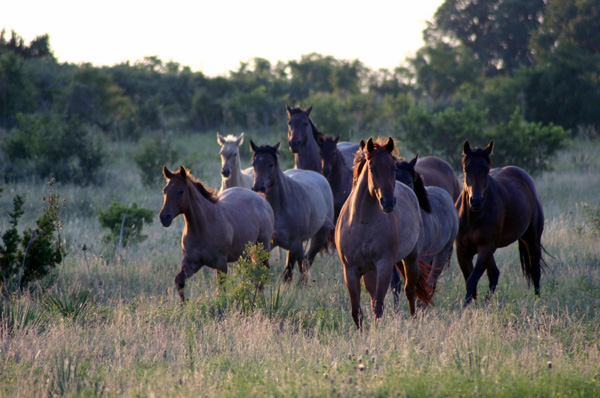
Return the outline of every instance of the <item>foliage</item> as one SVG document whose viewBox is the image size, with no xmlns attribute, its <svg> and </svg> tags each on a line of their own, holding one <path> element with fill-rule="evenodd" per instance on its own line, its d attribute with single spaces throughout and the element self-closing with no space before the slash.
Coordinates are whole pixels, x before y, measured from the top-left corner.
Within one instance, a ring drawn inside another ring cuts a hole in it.
<svg viewBox="0 0 600 398">
<path fill-rule="evenodd" d="M 582 209 L 583 214 L 593 234 L 597 236 L 600 235 L 600 204 L 592 204 L 584 203 Z"/>
<path fill-rule="evenodd" d="M 105 155 L 102 144 L 94 130 L 76 120 L 65 120 L 59 113 L 43 112 L 44 113 L 27 115 L 17 114 L 18 125 L 13 131 L 7 134 L 0 145 L 0 149 L 5 153 L 8 161 L 4 168 L 5 180 L 16 180 L 28 177 L 32 174 L 45 178 L 52 174 L 59 181 L 70 181 L 83 184 L 93 181 L 103 164 Z"/>
<path fill-rule="evenodd" d="M 110 206 L 105 211 L 99 208 L 98 215 L 98 220 L 103 228 L 109 229 L 110 232 L 102 237 L 105 243 L 119 243 L 125 248 L 129 242 L 140 242 L 148 238 L 142 232 L 144 225 L 152 222 L 154 215 L 154 210 L 139 207 L 135 201 L 129 206 L 125 205 L 113 200 Z"/>
<path fill-rule="evenodd" d="M 35 227 L 27 227 L 19 238 L 17 230 L 18 221 L 23 212 L 24 197 L 17 195 L 13 200 L 13 211 L 9 213 L 11 228 L 2 235 L 3 245 L 0 251 L 0 275 L 4 288 L 9 291 L 21 289 L 31 282 L 42 278 L 62 261 L 64 250 L 61 244 L 60 233 L 63 223 L 60 217 L 61 210 L 64 206 L 64 201 L 60 200 L 59 195 L 55 193 L 53 188 L 54 180 L 49 181 L 50 193 L 48 197 L 43 199 L 46 205 L 43 210 L 43 214 L 37 219 Z M 16 244 L 19 239 L 20 247 Z"/>
<path fill-rule="evenodd" d="M 169 147 L 169 141 L 163 137 L 156 139 L 146 139 L 141 141 L 133 155 L 133 159 L 141 171 L 142 181 L 147 186 L 154 186 L 164 179 L 161 169 L 163 165 L 169 164 L 173 163 L 176 159 L 177 154 L 173 149 Z"/>
<path fill-rule="evenodd" d="M 85 317 L 89 310 L 92 299 L 91 293 L 86 290 L 79 290 L 79 291 L 50 294 L 45 297 L 42 305 L 45 310 L 52 314 L 57 314 L 63 318 L 75 321 Z"/>
<path fill-rule="evenodd" d="M 10 297 L 12 298 L 2 300 L 0 303 L 0 336 L 4 333 L 7 335 L 13 335 L 28 328 L 40 328 L 42 323 L 41 318 L 39 313 L 28 298 L 23 300 L 16 297 Z"/>
</svg>

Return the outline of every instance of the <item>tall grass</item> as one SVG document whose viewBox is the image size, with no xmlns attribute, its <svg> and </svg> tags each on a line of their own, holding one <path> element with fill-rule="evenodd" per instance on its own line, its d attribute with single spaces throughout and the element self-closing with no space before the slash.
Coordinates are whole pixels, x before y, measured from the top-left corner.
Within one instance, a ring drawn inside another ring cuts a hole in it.
<svg viewBox="0 0 600 398">
<path fill-rule="evenodd" d="M 163 200 L 159 187 L 144 187 L 131 157 L 133 146 L 121 145 L 115 149 L 104 187 L 79 187 L 68 185 L 54 188 L 67 199 L 65 234 L 69 253 L 54 275 L 41 283 L 30 295 L 3 299 L 0 317 L 0 396 L 172 397 L 305 396 L 344 397 L 363 396 L 500 397 L 527 396 L 599 396 L 600 390 L 600 238 L 586 217 L 583 204 L 597 205 L 600 195 L 600 141 L 576 142 L 557 157 L 553 171 L 535 177 L 547 219 L 542 243 L 550 254 L 548 270 L 542 275 L 541 297 L 536 300 L 520 271 L 517 246 L 497 250 L 496 259 L 501 275 L 496 294 L 487 302 L 481 301 L 463 310 L 464 282 L 455 259 L 439 281 L 433 307 L 420 311 L 416 319 L 411 319 L 404 301 L 396 314 L 389 296 L 382 321 L 374 324 L 366 291 L 361 302 L 366 315 L 364 332 L 357 332 L 349 313 L 349 300 L 337 254 L 318 255 L 305 287 L 299 287 L 297 273 L 291 285 L 280 283 L 283 261 L 276 250 L 271 253 L 271 280 L 263 291 L 265 301 L 253 311 L 242 311 L 218 294 L 215 272 L 204 268 L 186 282 L 186 295 L 191 299 L 182 305 L 172 283 L 181 259 L 180 239 L 182 219 L 165 229 L 157 222 L 147 227 L 148 240 L 125 249 L 121 260 L 105 252 L 99 239 L 103 232 L 96 218 L 97 209 L 107 207 L 113 198 L 159 211 Z M 174 144 L 185 166 L 212 186 L 219 185 L 218 144 L 213 134 L 181 137 Z M 33 210 L 44 192 L 45 183 L 30 182 L 8 186 L 0 202 L 3 209 L 13 192 L 27 192 L 27 206 Z M 259 137 L 255 142 L 276 142 L 276 137 Z M 483 297 L 487 286 L 483 277 L 480 287 Z M 0 225 L 7 223 L 2 213 Z M 290 155 L 284 161 L 291 165 Z"/>
</svg>

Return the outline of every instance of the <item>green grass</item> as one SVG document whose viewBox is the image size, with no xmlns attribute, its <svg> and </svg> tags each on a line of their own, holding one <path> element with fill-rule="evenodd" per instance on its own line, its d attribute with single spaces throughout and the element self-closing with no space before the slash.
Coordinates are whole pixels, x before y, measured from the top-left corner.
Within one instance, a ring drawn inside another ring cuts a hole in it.
<svg viewBox="0 0 600 398">
<path fill-rule="evenodd" d="M 394 396 L 419 397 L 594 397 L 600 395 L 600 239 L 585 214 L 583 203 L 597 206 L 600 193 L 600 141 L 577 141 L 555 159 L 555 170 L 535 177 L 547 219 L 542 243 L 555 258 L 548 258 L 549 268 L 542 276 L 541 298 L 536 298 L 521 273 L 516 245 L 498 250 L 495 258 L 502 275 L 494 298 L 463 309 L 464 283 L 455 259 L 439 281 L 434 306 L 420 312 L 415 320 L 409 317 L 405 299 L 396 314 L 389 294 L 383 319 L 374 325 L 367 294 L 363 291 L 362 306 L 366 314 L 365 331 L 357 333 L 349 313 L 349 300 L 337 254 L 318 256 L 305 287 L 297 286 L 298 273 L 290 286 L 280 282 L 283 263 L 276 249 L 271 254 L 272 273 L 266 295 L 280 294 L 281 305 L 271 312 L 266 305 L 246 314 L 217 295 L 215 272 L 204 268 L 189 280 L 185 291 L 190 300 L 181 306 L 173 283 L 181 258 L 180 239 L 183 221 L 178 220 L 165 229 L 156 220 L 144 230 L 149 239 L 125 249 L 121 259 L 115 257 L 101 245 L 102 230 L 96 217 L 98 208 L 106 208 L 114 199 L 159 211 L 162 204 L 161 187 L 144 187 L 130 155 L 136 148 L 131 144 L 116 144 L 101 187 L 56 186 L 56 191 L 67 199 L 63 237 L 67 239 L 68 255 L 53 275 L 28 294 L 3 299 L 0 317 L 0 396 L 164 397 L 317 396 L 323 397 Z M 183 165 L 215 188 L 219 183 L 218 145 L 214 134 L 195 134 L 174 140 Z M 28 182 L 6 186 L 0 207 L 10 204 L 13 193 L 27 193 L 26 212 L 38 209 L 47 184 Z M 255 143 L 276 143 L 277 137 L 257 137 Z M 485 276 L 479 286 L 482 297 L 488 289 Z M 26 213 L 22 226 L 37 218 Z M 1 214 L 0 228 L 6 228 L 6 216 Z M 249 157 L 242 155 L 244 165 L 249 164 Z"/>
</svg>

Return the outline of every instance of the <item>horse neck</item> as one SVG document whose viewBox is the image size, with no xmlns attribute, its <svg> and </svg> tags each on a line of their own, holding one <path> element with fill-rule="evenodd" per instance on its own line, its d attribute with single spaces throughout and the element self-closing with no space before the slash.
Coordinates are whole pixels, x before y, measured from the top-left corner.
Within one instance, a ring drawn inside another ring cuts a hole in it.
<svg viewBox="0 0 600 398">
<path fill-rule="evenodd" d="M 330 177 L 328 179 L 332 187 L 340 188 L 344 188 L 346 183 L 350 183 L 351 185 L 352 173 L 348 171 L 346 165 L 343 159 L 343 155 L 338 151 L 337 161 L 332 165 Z"/>
<path fill-rule="evenodd" d="M 206 234 L 210 225 L 214 225 L 220 217 L 216 204 L 211 202 L 206 198 L 193 186 L 188 186 L 188 205 L 183 214 L 185 222 L 185 233 L 200 236 Z"/>
<path fill-rule="evenodd" d="M 275 214 L 279 214 L 287 209 L 288 193 L 290 189 L 287 178 L 282 171 L 278 166 L 275 178 L 275 182 L 272 188 L 269 189 L 266 194 L 266 198 L 273 210 Z"/>
<path fill-rule="evenodd" d="M 242 186 L 242 175 L 241 164 L 239 156 L 239 151 L 238 154 L 235 158 L 230 178 L 229 177 L 230 182 L 227 187 L 235 187 Z"/>
<path fill-rule="evenodd" d="M 295 154 L 295 164 L 296 168 L 300 169 L 316 171 L 316 172 L 321 173 L 321 159 L 319 153 L 319 147 L 311 130 L 307 139 L 306 144 L 299 152 Z"/>
<path fill-rule="evenodd" d="M 365 165 L 348 200 L 350 200 L 351 215 L 358 215 L 360 220 L 372 217 L 373 215 L 377 215 L 382 213 L 377 199 L 372 196 L 369 191 L 368 176 L 368 165 Z"/>
</svg>

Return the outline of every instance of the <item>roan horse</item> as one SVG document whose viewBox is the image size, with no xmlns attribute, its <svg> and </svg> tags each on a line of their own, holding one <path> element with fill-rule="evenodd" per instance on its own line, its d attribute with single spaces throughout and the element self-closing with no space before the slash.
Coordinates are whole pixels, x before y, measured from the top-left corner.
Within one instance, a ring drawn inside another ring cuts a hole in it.
<svg viewBox="0 0 600 398">
<path fill-rule="evenodd" d="M 337 145 L 341 136 L 338 135 L 337 137 L 321 136 L 317 139 L 320 150 L 320 154 L 322 169 L 322 173 L 329 183 L 331 187 L 334 198 L 334 213 L 336 222 L 342 207 L 350 193 L 352 186 L 352 164 L 347 164 Z"/>
<path fill-rule="evenodd" d="M 238 137 L 231 135 L 224 137 L 217 133 L 217 140 L 221 147 L 220 151 L 221 161 L 221 171 L 222 179 L 220 192 L 223 192 L 225 189 L 233 187 L 242 187 L 250 189 L 253 183 L 252 166 L 244 170 L 241 169 L 241 162 L 239 154 L 239 148 L 243 142 L 244 132 Z"/>
<path fill-rule="evenodd" d="M 288 119 L 288 141 L 289 147 L 295 158 L 295 168 L 315 171 L 321 174 L 321 159 L 319 153 L 319 146 L 317 142 L 318 137 L 322 137 L 323 135 L 309 117 L 312 110 L 312 106 L 305 110 L 298 107 L 292 108 L 286 105 Z M 354 155 L 358 149 L 358 145 L 347 142 L 341 142 L 337 144 L 340 151 L 344 157 L 347 164 L 351 165 L 353 161 Z"/>
<path fill-rule="evenodd" d="M 428 283 L 434 293 L 441 272 L 449 265 L 452 253 L 453 245 L 458 232 L 458 215 L 452 198 L 446 190 L 436 186 L 426 187 L 420 174 L 415 170 L 418 164 L 418 155 L 409 161 L 399 158 L 396 163 L 396 179 L 409 187 L 415 192 L 420 205 L 425 234 L 420 260 L 430 266 Z M 395 303 L 397 302 L 399 277 L 395 273 L 392 282 Z"/>
<path fill-rule="evenodd" d="M 248 189 L 242 188 L 231 188 L 224 191 L 217 197 L 199 181 L 194 178 L 182 165 L 178 172 L 172 172 L 163 166 L 163 173 L 168 183 L 163 190 L 164 203 L 159 216 L 162 225 L 167 228 L 178 215 L 183 214 L 185 225 L 182 236 L 183 258 L 181 262 L 181 272 L 175 277 L 175 283 L 182 301 L 185 300 L 184 290 L 186 278 L 190 277 L 205 265 L 218 271 L 227 273 L 227 263 L 237 261 L 242 254 L 248 242 L 261 242 L 266 250 L 271 250 L 270 242 L 274 227 L 274 212 L 264 198 Z"/>
<path fill-rule="evenodd" d="M 307 271 L 312 264 L 317 253 L 326 247 L 329 236 L 334 227 L 333 220 L 333 198 L 329 184 L 321 174 L 308 170 L 291 169 L 283 172 L 279 164 L 277 154 L 281 142 L 273 146 L 266 145 L 257 146 L 250 140 L 250 145 L 253 152 L 252 162 L 254 173 L 254 182 L 252 190 L 263 194 L 273 209 L 275 216 L 275 227 L 272 241 L 273 247 L 278 246 L 288 250 L 286 265 L 283 275 L 284 281 L 291 281 L 293 268 L 296 262 L 301 272 L 301 282 L 305 281 Z M 305 257 L 303 242 L 311 239 L 309 251 Z"/>
<path fill-rule="evenodd" d="M 371 306 L 376 320 L 383 315 L 385 296 L 389 287 L 394 263 L 407 279 L 404 288 L 411 315 L 415 316 L 415 303 L 417 296 L 425 305 L 429 304 L 431 294 L 428 288 L 426 270 L 420 268 L 419 261 L 424 234 L 418 201 L 413 191 L 405 185 L 395 181 L 395 160 L 393 156 L 394 142 L 390 136 L 383 144 L 369 139 L 366 144 L 361 140 L 361 148 L 356 155 L 353 189 L 342 209 L 336 225 L 335 241 L 340 258 L 344 268 L 344 277 L 350 296 L 352 317 L 358 329 L 362 329 L 363 315 L 360 307 L 361 277 L 371 297 Z"/>
<path fill-rule="evenodd" d="M 466 293 L 465 306 L 477 297 L 477 283 L 486 270 L 489 281 L 489 294 L 493 293 L 498 283 L 499 272 L 493 256 L 496 248 L 508 246 L 518 239 L 521 267 L 528 282 L 533 281 L 535 294 L 539 296 L 541 267 L 546 264 L 542 258 L 541 237 L 544 225 L 543 210 L 532 178 L 523 170 L 514 166 L 492 169 L 490 156 L 493 149 L 493 140 L 484 148 L 476 147 L 473 151 L 466 140 L 463 146 L 463 160 L 464 180 L 462 193 L 456 204 L 459 214 L 459 229 L 456 241 L 457 259 L 466 282 Z M 477 260 L 474 268 L 472 260 L 477 253 Z"/>
</svg>

